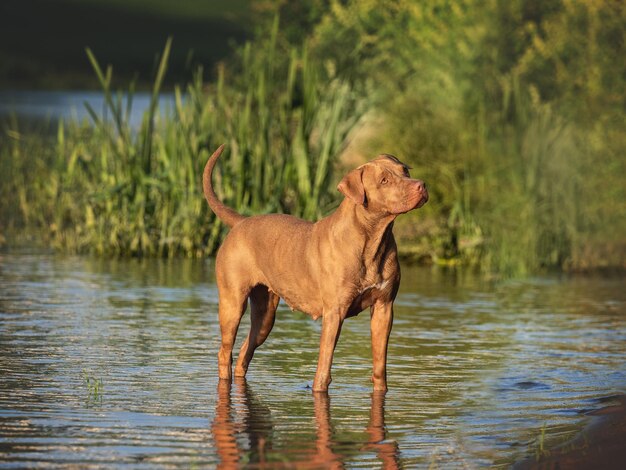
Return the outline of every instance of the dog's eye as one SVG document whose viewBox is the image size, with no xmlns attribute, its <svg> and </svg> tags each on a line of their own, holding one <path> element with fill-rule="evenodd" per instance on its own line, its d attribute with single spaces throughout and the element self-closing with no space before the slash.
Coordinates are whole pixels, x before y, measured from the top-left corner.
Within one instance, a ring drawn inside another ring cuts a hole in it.
<svg viewBox="0 0 626 470">
<path fill-rule="evenodd" d="M 380 182 L 381 185 L 387 184 L 388 182 L 388 180 L 385 176 Z"/>
</svg>

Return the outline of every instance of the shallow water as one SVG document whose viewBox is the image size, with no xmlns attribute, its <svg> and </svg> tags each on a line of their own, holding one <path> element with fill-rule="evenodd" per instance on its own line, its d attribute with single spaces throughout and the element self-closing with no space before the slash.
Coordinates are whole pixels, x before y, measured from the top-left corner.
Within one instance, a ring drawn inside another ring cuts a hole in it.
<svg viewBox="0 0 626 470">
<path fill-rule="evenodd" d="M 472 275 L 404 266 L 389 351 L 389 391 L 385 397 L 371 393 L 368 313 L 345 322 L 335 357 L 330 395 L 313 395 L 310 388 L 315 370 L 320 324 L 281 304 L 273 332 L 253 360 L 247 381 L 218 389 L 216 363 L 218 343 L 217 296 L 211 261 L 99 260 L 48 255 L 2 254 L 0 258 L 0 467 L 30 467 L 69 464 L 98 467 L 219 466 L 318 468 L 322 467 L 377 468 L 508 466 L 519 458 L 538 451 L 542 434 L 547 445 L 567 439 L 587 421 L 583 411 L 603 406 L 603 398 L 626 391 L 626 292 L 624 278 L 549 277 L 494 285 Z M 241 344 L 247 325 L 244 321 L 238 339 Z"/>
</svg>

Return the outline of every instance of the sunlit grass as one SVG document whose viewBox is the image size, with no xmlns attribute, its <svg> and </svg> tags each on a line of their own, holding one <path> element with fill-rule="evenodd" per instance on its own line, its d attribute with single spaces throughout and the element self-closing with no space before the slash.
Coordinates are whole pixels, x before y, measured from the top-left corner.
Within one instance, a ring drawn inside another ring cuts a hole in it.
<svg viewBox="0 0 626 470">
<path fill-rule="evenodd" d="M 244 213 L 286 212 L 312 220 L 319 218 L 335 203 L 338 195 L 331 180 L 332 172 L 347 135 L 356 122 L 355 101 L 349 86 L 338 80 L 323 81 L 317 66 L 309 60 L 306 49 L 292 49 L 288 58 L 276 59 L 277 21 L 273 33 L 266 43 L 246 46 L 243 53 L 241 76 L 234 85 L 222 68 L 215 86 L 206 89 L 200 69 L 190 84 L 175 89 L 175 110 L 167 111 L 159 108 L 159 98 L 171 48 L 169 39 L 160 57 L 153 85 L 150 104 L 138 129 L 133 129 L 129 121 L 135 85 L 123 91 L 112 89 L 113 67 L 102 68 L 93 52 L 88 49 L 87 53 L 105 97 L 106 108 L 99 112 L 86 105 L 93 123 L 60 122 L 54 143 L 21 134 L 17 122 L 8 129 L 9 144 L 2 149 L 2 163 L 6 177 L 2 210 L 9 221 L 4 230 L 16 233 L 43 233 L 52 246 L 68 251 L 131 256 L 177 256 L 200 257 L 213 253 L 223 233 L 223 228 L 208 209 L 201 190 L 201 171 L 211 152 L 224 142 L 228 148 L 218 166 L 214 179 L 217 193 L 228 204 Z"/>
<path fill-rule="evenodd" d="M 229 64 L 217 68 L 210 82 L 199 68 L 190 82 L 174 88 L 175 108 L 164 110 L 159 99 L 170 60 L 177 58 L 169 40 L 156 61 L 150 104 L 139 129 L 128 123 L 137 83 L 122 89 L 114 87 L 113 68 L 102 66 L 91 49 L 87 56 L 105 97 L 105 109 L 89 109 L 90 123 L 61 122 L 53 140 L 22 132 L 19 121 L 10 123 L 0 143 L 0 243 L 30 243 L 38 239 L 60 250 L 124 256 L 204 256 L 214 252 L 225 231 L 205 205 L 199 179 L 206 159 L 219 144 L 227 144 L 213 177 L 217 194 L 230 206 L 245 214 L 281 212 L 315 220 L 332 210 L 341 198 L 335 185 L 345 168 L 337 170 L 347 137 L 356 125 L 369 139 L 352 156 L 352 164 L 382 152 L 392 153 L 413 166 L 412 175 L 426 180 L 431 198 L 425 207 L 399 218 L 394 228 L 402 255 L 446 267 L 473 266 L 502 277 L 522 276 L 553 269 L 625 268 L 625 213 L 623 176 L 625 172 L 623 110 L 610 108 L 586 119 L 579 115 L 584 106 L 554 99 L 515 68 L 506 71 L 488 63 L 488 73 L 457 49 L 456 30 L 485 54 L 499 49 L 473 27 L 478 20 L 487 32 L 506 11 L 483 18 L 462 10 L 449 12 L 456 25 L 445 22 L 412 38 L 393 26 L 401 15 L 379 16 L 377 7 L 355 3 L 345 7 L 387 24 L 371 38 L 360 26 L 360 15 L 347 14 L 321 24 L 316 34 L 291 42 L 278 20 L 264 26 L 255 40 L 238 49 Z M 429 6 L 415 8 L 404 2 L 401 10 L 420 25 Z M 578 97 L 572 83 L 559 82 L 565 97 Z M 361 51 L 357 43 L 361 34 L 366 43 L 375 37 L 386 38 Z M 335 44 L 357 47 L 351 56 L 335 49 Z M 422 46 L 450 42 L 451 49 Z M 343 10 L 337 4 L 325 20 Z M 466 69 L 462 74 L 454 65 L 460 60 Z"/>
</svg>

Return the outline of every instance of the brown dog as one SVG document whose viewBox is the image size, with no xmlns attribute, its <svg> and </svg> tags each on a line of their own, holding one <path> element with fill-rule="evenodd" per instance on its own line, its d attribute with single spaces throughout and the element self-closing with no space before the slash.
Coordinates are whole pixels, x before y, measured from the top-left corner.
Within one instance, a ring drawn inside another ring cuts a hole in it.
<svg viewBox="0 0 626 470">
<path fill-rule="evenodd" d="M 393 304 L 399 285 L 400 275 L 396 244 L 392 232 L 393 222 L 398 215 L 420 207 L 428 200 L 428 194 L 423 182 L 409 178 L 408 167 L 391 155 L 382 155 L 348 173 L 337 187 L 346 197 L 334 213 L 314 224 L 288 215 L 275 214 L 245 217 L 224 205 L 216 196 L 211 183 L 212 171 L 223 149 L 223 144 L 212 154 L 205 167 L 203 177 L 204 194 L 212 210 L 231 230 L 218 252 L 216 260 L 216 276 L 220 299 L 219 316 L 222 341 L 218 357 L 219 378 L 231 380 L 232 352 L 238 328 L 249 298 L 251 305 L 251 330 L 240 351 L 235 369 L 235 376 L 245 376 L 255 350 L 265 341 L 273 326 L 279 298 L 283 298 L 290 307 L 309 314 L 315 319 L 323 317 L 318 365 L 313 386 L 313 391 L 326 391 L 331 381 L 331 363 L 343 321 L 371 306 L 371 331 L 374 390 L 386 390 L 386 360 L 388 340 L 392 324 Z"/>
</svg>

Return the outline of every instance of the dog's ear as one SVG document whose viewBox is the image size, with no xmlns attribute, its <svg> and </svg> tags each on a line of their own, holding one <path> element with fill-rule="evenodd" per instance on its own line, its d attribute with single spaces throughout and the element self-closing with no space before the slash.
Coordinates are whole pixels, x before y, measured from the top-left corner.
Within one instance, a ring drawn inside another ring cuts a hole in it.
<svg viewBox="0 0 626 470">
<path fill-rule="evenodd" d="M 367 201 L 364 187 L 362 179 L 363 172 L 363 168 L 361 167 L 349 172 L 341 181 L 336 188 L 343 194 L 359 205 L 367 206 Z"/>
</svg>

